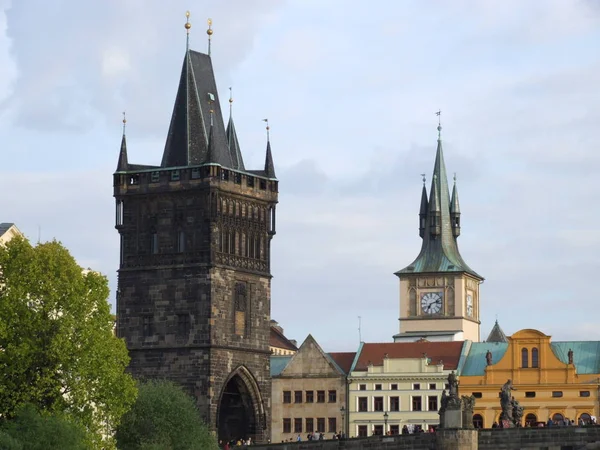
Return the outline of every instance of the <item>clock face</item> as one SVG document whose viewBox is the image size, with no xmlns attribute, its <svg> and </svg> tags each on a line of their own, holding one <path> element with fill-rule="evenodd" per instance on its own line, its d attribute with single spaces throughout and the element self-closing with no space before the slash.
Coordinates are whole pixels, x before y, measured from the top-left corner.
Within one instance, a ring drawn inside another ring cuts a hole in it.
<svg viewBox="0 0 600 450">
<path fill-rule="evenodd" d="M 421 307 L 424 314 L 436 314 L 440 312 L 442 308 L 442 292 L 429 292 L 421 295 Z"/>
<path fill-rule="evenodd" d="M 467 314 L 469 317 L 473 317 L 474 308 L 473 307 L 473 298 L 472 294 L 467 294 L 466 301 L 466 310 Z"/>
</svg>

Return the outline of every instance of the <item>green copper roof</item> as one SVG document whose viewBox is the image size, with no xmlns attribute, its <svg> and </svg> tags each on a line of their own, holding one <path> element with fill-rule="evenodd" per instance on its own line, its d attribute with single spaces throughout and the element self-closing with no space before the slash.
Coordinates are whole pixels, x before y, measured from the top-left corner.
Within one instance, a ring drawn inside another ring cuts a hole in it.
<svg viewBox="0 0 600 450">
<path fill-rule="evenodd" d="M 578 374 L 596 374 L 600 373 L 600 341 L 557 341 L 551 343 L 553 351 L 557 358 L 564 363 L 568 363 L 568 352 L 570 348 L 573 352 L 573 361 Z"/>
<path fill-rule="evenodd" d="M 423 238 L 422 248 L 416 260 L 408 266 L 395 273 L 397 275 L 416 273 L 465 272 L 483 281 L 483 276 L 478 274 L 467 265 L 460 254 L 456 238 L 453 233 L 450 206 L 450 198 L 446 170 L 443 155 L 441 139 L 438 139 L 437 149 L 430 193 L 429 206 Z M 439 210 L 439 234 L 431 233 L 435 214 Z M 457 194 L 455 191 L 455 204 L 458 208 Z M 421 210 L 424 205 L 421 201 Z"/>
<path fill-rule="evenodd" d="M 480 343 L 474 342 L 471 345 L 464 365 L 460 374 L 464 376 L 480 376 L 485 374 L 485 368 L 487 365 L 486 355 L 488 350 L 492 352 L 492 363 L 495 364 L 500 361 L 507 351 L 508 343 L 498 343 L 484 342 Z"/>
<path fill-rule="evenodd" d="M 292 355 L 288 356 L 272 355 L 270 358 L 270 376 L 276 376 L 280 375 L 287 365 L 292 358 Z"/>
</svg>

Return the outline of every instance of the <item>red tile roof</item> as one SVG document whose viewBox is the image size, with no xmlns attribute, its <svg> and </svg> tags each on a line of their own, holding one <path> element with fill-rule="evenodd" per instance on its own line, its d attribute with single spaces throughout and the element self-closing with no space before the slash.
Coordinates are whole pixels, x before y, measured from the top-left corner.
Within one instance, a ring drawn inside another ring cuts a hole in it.
<svg viewBox="0 0 600 450">
<path fill-rule="evenodd" d="M 431 364 L 438 364 L 441 359 L 446 370 L 455 370 L 458 365 L 463 345 L 463 341 L 455 341 L 451 342 L 420 342 L 398 343 L 364 343 L 361 350 L 355 369 L 360 371 L 367 370 L 369 362 L 376 366 L 383 366 L 383 359 L 386 352 L 389 358 L 419 358 L 426 354 L 431 361 Z"/>
<path fill-rule="evenodd" d="M 270 326 L 270 334 L 269 345 L 272 347 L 281 348 L 283 349 L 296 351 L 299 349 L 295 345 L 288 340 L 276 327 Z"/>
<path fill-rule="evenodd" d="M 329 355 L 335 362 L 344 372 L 346 374 L 348 374 L 355 358 L 356 352 L 335 352 L 333 353 L 329 353 Z"/>
</svg>

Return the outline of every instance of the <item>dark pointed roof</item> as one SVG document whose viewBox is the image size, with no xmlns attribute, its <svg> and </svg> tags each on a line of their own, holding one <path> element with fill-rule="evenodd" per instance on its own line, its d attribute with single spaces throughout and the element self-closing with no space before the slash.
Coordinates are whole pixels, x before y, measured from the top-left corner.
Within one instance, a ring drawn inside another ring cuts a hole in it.
<svg viewBox="0 0 600 450">
<path fill-rule="evenodd" d="M 210 109 L 214 109 L 214 149 L 213 162 L 229 168 L 233 166 L 225 131 L 211 59 L 208 55 L 188 50 L 185 55 L 178 89 L 162 161 L 161 167 L 173 167 L 204 164 L 207 159 L 210 122 Z"/>
<path fill-rule="evenodd" d="M 458 194 L 456 182 L 454 179 L 454 183 L 452 193 L 450 208 L 450 212 L 456 214 L 460 214 L 460 208 Z"/>
<path fill-rule="evenodd" d="M 423 186 L 421 200 L 420 210 L 420 214 L 425 215 L 427 214 L 428 210 L 428 201 L 426 187 L 424 182 Z"/>
<path fill-rule="evenodd" d="M 394 274 L 399 275 L 413 273 L 465 272 L 481 280 L 484 279 L 467 265 L 460 254 L 456 238 L 453 234 L 450 216 L 450 198 L 446 171 L 443 154 L 441 137 L 438 141 L 430 194 L 429 211 L 436 211 L 439 203 L 441 235 L 433 237 L 430 231 L 432 218 L 428 213 L 421 251 L 413 263 Z"/>
<path fill-rule="evenodd" d="M 238 170 L 245 170 L 244 164 L 237 136 L 232 116 L 230 113 L 229 121 L 226 129 L 226 133 L 229 151 L 232 162 L 232 168 Z"/>
<path fill-rule="evenodd" d="M 126 137 L 123 133 L 120 152 L 116 172 L 120 172 L 129 170 L 128 158 L 127 154 Z"/>
<path fill-rule="evenodd" d="M 264 172 L 266 177 L 275 179 L 276 178 L 274 165 L 273 160 L 270 143 L 270 139 L 267 143 L 266 155 Z"/>
<path fill-rule="evenodd" d="M 509 341 L 508 340 L 505 334 L 499 325 L 498 321 L 496 319 L 496 321 L 486 341 L 486 342 L 491 343 L 506 343 Z"/>
<path fill-rule="evenodd" d="M 204 162 L 208 164 L 219 164 L 218 159 L 217 151 L 215 146 L 216 144 L 214 136 L 214 126 L 211 124 L 209 129 L 208 146 L 206 157 Z"/>
</svg>

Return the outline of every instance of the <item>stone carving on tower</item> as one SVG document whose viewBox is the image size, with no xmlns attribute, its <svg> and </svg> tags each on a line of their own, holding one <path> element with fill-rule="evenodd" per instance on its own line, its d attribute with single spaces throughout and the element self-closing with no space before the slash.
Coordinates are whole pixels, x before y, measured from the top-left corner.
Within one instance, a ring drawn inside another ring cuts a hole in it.
<svg viewBox="0 0 600 450">
<path fill-rule="evenodd" d="M 467 265 L 459 252 L 457 240 L 461 232 L 461 214 L 455 175 L 451 196 L 448 187 L 447 174 L 442 150 L 441 125 L 438 125 L 438 136 L 436 156 L 430 190 L 428 195 L 424 173 L 419 215 L 419 234 L 422 239 L 421 251 L 413 263 L 395 273 L 400 279 L 400 332 L 394 336 L 394 341 L 415 341 L 423 338 L 433 341 L 460 340 L 466 339 L 480 341 L 479 298 L 479 285 L 484 279 Z"/>
</svg>

